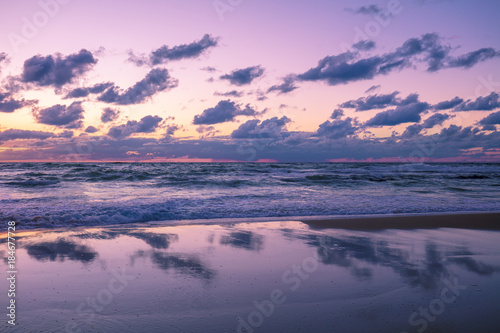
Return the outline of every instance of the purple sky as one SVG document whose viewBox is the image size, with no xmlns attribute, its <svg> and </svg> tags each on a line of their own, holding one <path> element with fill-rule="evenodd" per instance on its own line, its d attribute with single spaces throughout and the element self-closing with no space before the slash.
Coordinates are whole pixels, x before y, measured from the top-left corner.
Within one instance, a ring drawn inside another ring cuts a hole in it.
<svg viewBox="0 0 500 333">
<path fill-rule="evenodd" d="M 312 1 L 214 0 L 128 2 L 108 1 L 41 0 L 28 2 L 1 2 L 0 39 L 0 161 L 348 161 L 500 161 L 500 43 L 498 14 L 500 2 L 492 0 L 469 1 L 463 0 Z"/>
</svg>

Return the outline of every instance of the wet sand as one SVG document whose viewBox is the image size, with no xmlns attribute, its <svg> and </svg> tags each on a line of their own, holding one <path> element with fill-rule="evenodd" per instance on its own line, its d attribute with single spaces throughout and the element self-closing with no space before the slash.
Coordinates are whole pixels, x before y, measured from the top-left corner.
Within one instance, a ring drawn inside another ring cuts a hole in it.
<svg viewBox="0 0 500 333">
<path fill-rule="evenodd" d="M 500 327 L 500 318 L 497 311 L 500 292 L 500 231 L 474 230 L 471 225 L 483 216 L 466 216 L 468 223 L 459 221 L 463 216 L 433 218 L 434 226 L 449 226 L 450 221 L 461 228 L 431 228 L 432 223 L 421 217 L 398 222 L 394 220 L 350 219 L 350 230 L 340 228 L 342 221 L 290 221 L 184 225 L 154 224 L 19 232 L 17 236 L 18 289 L 17 298 L 17 326 L 11 327 L 4 320 L 1 331 L 19 332 L 295 332 L 418 332 L 497 332 Z M 7 309 L 6 297 L 0 297 L 0 308 Z M 6 254 L 5 236 L 2 237 L 2 256 Z M 0 291 L 5 296 L 7 284 L 3 282 Z M 6 271 L 6 263 L 2 261 L 0 270 Z M 493 215 L 486 218 L 494 226 Z"/>
<path fill-rule="evenodd" d="M 312 227 L 317 228 L 334 228 L 356 230 L 371 230 L 394 229 L 421 229 L 444 228 L 478 229 L 485 230 L 500 230 L 500 213 L 496 212 L 492 213 L 461 213 L 453 214 L 449 213 L 437 214 L 425 214 L 403 215 L 383 215 L 368 217 L 342 217 L 322 219 L 304 219 L 303 221 Z"/>
</svg>

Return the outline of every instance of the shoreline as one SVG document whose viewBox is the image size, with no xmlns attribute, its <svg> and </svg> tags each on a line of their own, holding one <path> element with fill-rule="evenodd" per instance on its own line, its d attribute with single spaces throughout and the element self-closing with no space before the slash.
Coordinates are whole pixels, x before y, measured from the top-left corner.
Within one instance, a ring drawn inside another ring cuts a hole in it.
<svg viewBox="0 0 500 333">
<path fill-rule="evenodd" d="M 397 229 L 422 229 L 453 228 L 487 230 L 500 230 L 500 211 L 466 211 L 462 212 L 449 212 L 390 214 L 343 215 L 327 215 L 271 217 L 228 218 L 206 219 L 153 221 L 103 225 L 81 225 L 55 226 L 51 228 L 44 227 L 22 228 L 22 224 L 18 225 L 23 232 L 38 231 L 73 230 L 95 228 L 128 228 L 168 226 L 209 225 L 226 225 L 248 223 L 281 222 L 290 221 L 301 222 L 314 229 L 322 229 L 329 228 L 353 230 L 374 230 Z"/>
<path fill-rule="evenodd" d="M 314 229 L 335 228 L 339 229 L 362 230 L 406 229 L 425 229 L 448 228 L 473 229 L 482 230 L 500 230 L 500 212 L 459 212 L 455 213 L 431 214 L 406 215 L 398 216 L 391 215 L 381 216 L 373 216 L 369 218 L 357 217 L 334 219 L 319 219 L 305 220 L 301 221 Z"/>
</svg>

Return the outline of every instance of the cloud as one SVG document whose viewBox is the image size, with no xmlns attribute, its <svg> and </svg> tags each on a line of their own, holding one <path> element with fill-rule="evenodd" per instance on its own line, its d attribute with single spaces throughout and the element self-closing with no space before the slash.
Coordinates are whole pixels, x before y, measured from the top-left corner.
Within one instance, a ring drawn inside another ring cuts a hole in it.
<svg viewBox="0 0 500 333">
<path fill-rule="evenodd" d="M 373 5 L 363 6 L 362 6 L 356 9 L 346 8 L 345 10 L 354 14 L 376 15 L 377 15 L 384 12 L 383 9 L 382 9 L 375 4 L 371 4 Z"/>
<path fill-rule="evenodd" d="M 493 113 L 490 114 L 486 117 L 479 121 L 479 124 L 484 125 L 496 125 L 500 124 L 500 111 Z"/>
<path fill-rule="evenodd" d="M 250 120 L 246 122 L 241 125 L 237 129 L 232 132 L 231 137 L 235 139 L 244 139 L 255 138 L 259 139 L 278 138 L 282 132 L 286 131 L 286 126 L 291 120 L 285 116 L 281 118 L 275 117 L 261 121 L 256 119 Z"/>
<path fill-rule="evenodd" d="M 335 119 L 332 121 L 327 120 L 323 123 L 319 125 L 319 127 L 316 133 L 316 136 L 323 137 L 330 139 L 338 139 L 347 137 L 355 134 L 357 129 L 355 121 L 351 118 L 347 118 L 343 120 L 339 119 Z"/>
<path fill-rule="evenodd" d="M 482 97 L 482 96 L 478 97 L 475 101 L 468 100 L 468 101 L 462 103 L 454 108 L 454 111 L 490 111 L 495 109 L 500 108 L 499 94 L 493 91 L 490 95 Z"/>
<path fill-rule="evenodd" d="M 81 128 L 83 125 L 82 119 L 84 118 L 84 110 L 80 102 L 74 102 L 68 106 L 58 104 L 51 107 L 39 110 L 34 110 L 33 114 L 37 122 L 40 123 L 49 125 L 65 127 L 65 128 L 72 129 Z"/>
<path fill-rule="evenodd" d="M 89 51 L 83 49 L 76 53 L 64 57 L 60 54 L 44 56 L 37 55 L 25 61 L 23 67 L 23 71 L 21 75 L 21 80 L 26 83 L 32 83 L 41 86 L 52 86 L 59 87 L 72 82 L 76 78 L 82 75 L 86 72 L 91 69 L 93 65 L 98 62 Z"/>
<path fill-rule="evenodd" d="M 110 108 L 103 109 L 100 120 L 104 123 L 111 122 L 115 120 L 119 117 L 120 112 L 121 111 Z"/>
<path fill-rule="evenodd" d="M 199 40 L 188 44 L 184 44 L 171 47 L 165 45 L 151 52 L 148 58 L 141 56 L 136 56 L 133 52 L 129 52 L 129 61 L 135 63 L 138 67 L 146 64 L 153 66 L 165 63 L 171 61 L 175 61 L 192 58 L 197 58 L 210 48 L 218 45 L 218 39 L 206 34 Z"/>
<path fill-rule="evenodd" d="M 435 114 L 423 121 L 423 124 L 415 124 L 408 126 L 405 130 L 402 135 L 402 138 L 412 138 L 420 134 L 422 130 L 427 129 L 433 128 L 435 126 L 440 125 L 446 120 L 453 117 L 447 114 Z"/>
<path fill-rule="evenodd" d="M 451 60 L 449 66 L 452 67 L 457 67 L 470 68 L 477 64 L 477 63 L 482 62 L 489 59 L 500 56 L 500 52 L 499 52 L 492 48 L 484 48 L 477 50 L 458 57 Z"/>
<path fill-rule="evenodd" d="M 175 134 L 175 132 L 179 130 L 180 128 L 179 126 L 175 124 L 171 124 L 166 127 L 166 132 L 165 132 L 167 136 L 171 136 Z"/>
<path fill-rule="evenodd" d="M 463 99 L 457 96 L 451 100 L 438 103 L 432 107 L 436 110 L 444 110 L 451 109 L 460 104 L 463 102 Z"/>
<path fill-rule="evenodd" d="M 394 109 L 387 110 L 379 113 L 365 123 L 365 126 L 373 127 L 380 126 L 392 126 L 397 125 L 402 123 L 415 122 L 419 122 L 421 118 L 420 114 L 429 109 L 430 105 L 424 102 L 410 102 L 412 103 L 403 104 L 398 106 Z"/>
<path fill-rule="evenodd" d="M 90 94 L 98 94 L 103 92 L 107 89 L 113 86 L 114 84 L 110 82 L 105 82 L 107 83 L 100 83 L 90 87 L 76 88 L 72 90 L 64 97 L 65 99 L 72 98 L 79 98 L 86 97 Z"/>
<path fill-rule="evenodd" d="M 8 59 L 9 61 L 7 54 L 3 52 L 0 52 L 0 74 L 2 71 L 2 63 L 8 63 Z"/>
<path fill-rule="evenodd" d="M 352 45 L 353 48 L 360 51 L 368 51 L 374 48 L 375 48 L 375 42 L 370 40 L 362 40 Z"/>
<path fill-rule="evenodd" d="M 405 130 L 402 135 L 402 138 L 411 138 L 416 136 L 421 133 L 422 129 L 423 131 L 423 126 L 420 124 L 415 124 L 408 126 Z"/>
<path fill-rule="evenodd" d="M 17 99 L 13 98 L 11 93 L 1 93 L 0 91 L 0 112 L 9 113 L 11 113 L 18 109 L 38 103 L 38 100 L 33 100 Z"/>
<path fill-rule="evenodd" d="M 201 70 L 209 72 L 214 72 L 218 70 L 214 67 L 210 66 L 206 66 L 206 67 L 201 68 Z"/>
<path fill-rule="evenodd" d="M 250 84 L 253 80 L 263 75 L 265 70 L 260 66 L 252 66 L 242 69 L 238 69 L 234 70 L 229 74 L 227 74 L 220 76 L 220 79 L 227 80 L 232 84 L 239 86 Z"/>
<path fill-rule="evenodd" d="M 288 132 L 283 125 L 276 135 L 271 132 L 265 132 L 259 136 L 247 131 L 249 138 L 211 137 L 207 140 L 194 139 L 180 140 L 159 140 L 155 137 L 151 138 L 136 137 L 121 139 L 113 139 L 109 137 L 87 136 L 86 140 L 92 144 L 97 143 L 92 153 L 81 158 L 94 161 L 105 160 L 112 161 L 121 160 L 125 161 L 154 160 L 154 156 L 164 158 L 173 158 L 181 156 L 204 159 L 225 160 L 246 160 L 271 159 L 286 162 L 323 161 L 334 159 L 343 160 L 353 159 L 363 161 L 370 158 L 397 161 L 399 156 L 407 157 L 419 145 L 427 143 L 439 143 L 430 160 L 442 158 L 471 161 L 495 161 L 495 156 L 488 155 L 487 152 L 496 150 L 500 141 L 500 132 L 496 131 L 488 134 L 469 127 L 464 128 L 451 126 L 443 130 L 438 134 L 426 135 L 420 134 L 410 138 L 393 137 L 387 138 L 367 137 L 363 138 L 353 135 L 337 140 L 317 136 L 315 132 Z M 0 159 L 5 161 L 43 159 L 65 160 L 67 153 L 67 145 L 74 145 L 74 139 L 50 140 L 51 144 L 44 149 L 32 149 L 18 150 L 8 149 L 0 150 Z M 464 150 L 482 146 L 483 152 L 476 156 L 464 155 Z M 139 155 L 127 155 L 128 151 L 136 151 Z M 241 149 L 249 146 L 252 149 Z M 260 124 L 256 119 L 254 123 Z"/>
<path fill-rule="evenodd" d="M 119 88 L 114 85 L 106 90 L 105 92 L 98 97 L 98 100 L 103 102 L 124 105 L 128 105 L 141 103 L 157 93 L 175 88 L 178 84 L 178 80 L 171 77 L 166 69 L 158 68 L 154 68 L 147 74 L 145 78 L 123 92 Z"/>
<path fill-rule="evenodd" d="M 231 121 L 237 116 L 243 115 L 246 116 L 254 116 L 260 113 L 253 109 L 248 105 L 242 110 L 241 106 L 230 100 L 221 100 L 215 107 L 206 109 L 199 115 L 194 116 L 193 125 L 209 125 Z"/>
<path fill-rule="evenodd" d="M 341 104 L 338 106 L 345 108 L 354 108 L 358 111 L 364 111 L 368 110 L 384 108 L 388 106 L 395 106 L 401 104 L 401 99 L 396 96 L 400 93 L 397 91 L 389 94 L 372 95 L 355 100 L 351 100 Z"/>
<path fill-rule="evenodd" d="M 243 96 L 244 93 L 243 92 L 239 92 L 235 90 L 234 90 L 227 92 L 223 93 L 219 92 L 214 92 L 214 96 L 221 96 L 230 97 L 234 97 L 238 98 Z"/>
<path fill-rule="evenodd" d="M 107 135 L 114 139 L 123 139 L 128 137 L 135 133 L 154 133 L 159 126 L 159 123 L 164 119 L 160 118 L 162 117 L 149 115 L 144 117 L 139 121 L 129 121 L 125 124 L 117 126 L 111 127 Z"/>
<path fill-rule="evenodd" d="M 422 128 L 432 128 L 438 125 L 440 125 L 446 120 L 450 118 L 452 118 L 452 116 L 445 114 L 436 113 L 431 116 L 424 121 L 422 126 L 424 127 Z"/>
<path fill-rule="evenodd" d="M 285 77 L 284 77 L 282 83 L 278 85 L 274 85 L 270 87 L 267 91 L 269 93 L 277 90 L 278 94 L 286 94 L 298 88 L 295 84 L 296 79 L 294 75 L 289 75 Z"/>
<path fill-rule="evenodd" d="M 100 130 L 93 126 L 88 126 L 85 130 L 86 133 L 90 133 L 91 134 L 96 132 Z"/>
<path fill-rule="evenodd" d="M 418 38 L 410 38 L 394 51 L 379 55 L 362 58 L 358 51 L 353 52 L 349 51 L 336 56 L 327 56 L 320 60 L 316 66 L 301 74 L 297 75 L 298 79 L 304 81 L 324 81 L 330 85 L 345 84 L 356 81 L 372 79 L 377 76 L 388 74 L 393 71 L 399 70 L 420 64 L 427 65 L 427 72 L 436 72 L 443 69 L 460 67 L 469 68 L 478 63 L 500 55 L 498 51 L 491 48 L 477 50 L 458 57 L 451 56 L 452 47 L 444 44 L 442 39 L 437 33 L 427 33 Z"/>
<path fill-rule="evenodd" d="M 344 111 L 341 109 L 335 109 L 332 114 L 330 118 L 336 120 L 336 119 L 340 119 L 343 115 L 344 117 Z"/>
<path fill-rule="evenodd" d="M 9 129 L 4 131 L 0 132 L 0 141 L 6 141 L 20 139 L 33 139 L 44 140 L 48 138 L 50 138 L 54 136 L 54 134 L 49 132 L 35 131 L 27 130 L 13 129 Z"/>
<path fill-rule="evenodd" d="M 369 93 L 379 89 L 381 88 L 381 85 L 374 85 L 372 86 L 365 91 L 365 93 Z"/>
<path fill-rule="evenodd" d="M 297 75 L 297 79 L 304 81 L 325 81 L 330 85 L 344 84 L 355 81 L 362 80 L 371 79 L 382 72 L 380 68 L 383 63 L 383 59 L 379 57 L 372 57 L 352 62 L 346 59 L 353 58 L 351 51 L 335 56 L 328 56 L 319 61 L 317 66 L 301 74 Z"/>
<path fill-rule="evenodd" d="M 74 134 L 74 132 L 73 131 L 65 130 L 56 136 L 59 138 L 67 138 L 65 139 L 72 138 Z"/>
</svg>

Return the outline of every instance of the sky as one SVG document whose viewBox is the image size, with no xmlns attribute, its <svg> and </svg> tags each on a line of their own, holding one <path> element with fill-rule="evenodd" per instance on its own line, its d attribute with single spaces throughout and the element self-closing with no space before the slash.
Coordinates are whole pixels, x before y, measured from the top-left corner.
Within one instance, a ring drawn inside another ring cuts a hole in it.
<svg viewBox="0 0 500 333">
<path fill-rule="evenodd" d="M 324 161 L 343 162 L 500 162 L 500 42 L 498 14 L 500 3 L 494 0 L 375 0 L 371 1 L 333 0 L 211 0 L 87 1 L 61 0 L 16 1 L 0 0 L 0 161 L 86 162 L 91 161 L 192 162 L 270 161 L 289 162 Z"/>
</svg>

